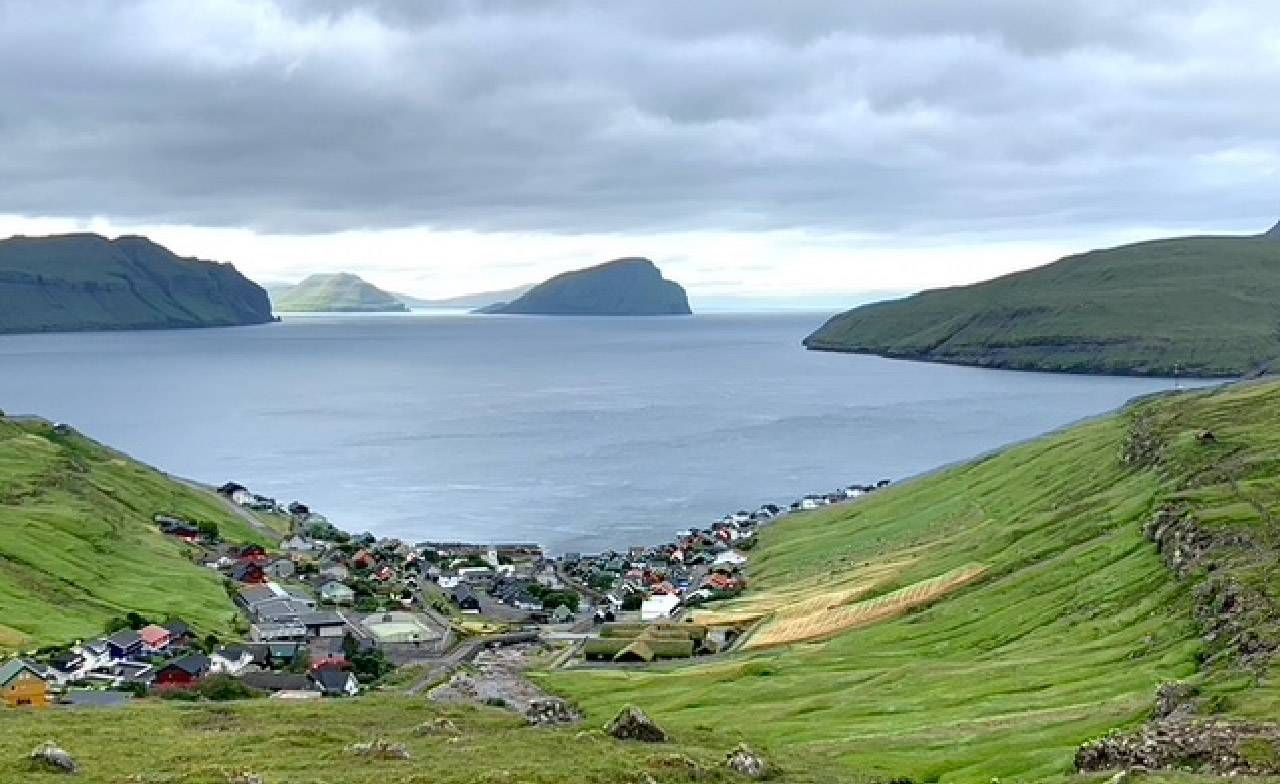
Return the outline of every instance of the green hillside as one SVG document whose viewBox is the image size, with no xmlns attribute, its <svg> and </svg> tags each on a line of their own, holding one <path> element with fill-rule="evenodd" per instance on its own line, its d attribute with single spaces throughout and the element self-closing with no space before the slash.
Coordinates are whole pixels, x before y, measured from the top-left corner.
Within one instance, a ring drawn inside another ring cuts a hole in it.
<svg viewBox="0 0 1280 784">
<path fill-rule="evenodd" d="M 192 490 L 71 431 L 58 432 L 50 424 L 0 418 L 0 650 L 73 640 L 99 633 L 107 620 L 134 610 L 156 618 L 175 612 L 204 632 L 226 632 L 235 611 L 216 573 L 192 563 L 176 540 L 163 536 L 151 520 L 156 513 L 176 514 L 190 520 L 216 522 L 223 537 L 232 541 L 262 541 L 244 520 L 228 510 L 216 496 Z"/>
<path fill-rule="evenodd" d="M 1280 242 L 1267 237 L 1197 237 L 1146 242 L 1072 256 L 1049 265 L 970 286 L 928 291 L 901 300 L 866 305 L 835 317 L 803 341 L 808 348 L 1004 368 L 1115 374 L 1184 374 L 1210 377 L 1239 376 L 1267 367 L 1280 356 Z"/>
<path fill-rule="evenodd" d="M 88 330 L 208 327 L 267 323 L 272 319 L 267 293 L 229 265 L 180 257 L 144 237 L 126 236 L 111 240 L 94 234 L 70 234 L 44 237 L 15 237 L 0 241 L 0 333 Z"/>
<path fill-rule="evenodd" d="M 594 717 L 605 717 L 625 703 L 640 704 L 679 737 L 695 737 L 709 727 L 740 734 L 800 769 L 837 769 L 846 781 L 990 781 L 1041 781 L 1067 778 L 1077 745 L 1113 728 L 1135 727 L 1149 718 L 1157 685 L 1172 678 L 1197 681 L 1220 717 L 1274 718 L 1279 696 L 1267 656 L 1245 666 L 1237 648 L 1250 634 L 1272 646 L 1277 640 L 1275 601 L 1280 592 L 1280 572 L 1275 569 L 1280 503 L 1280 383 L 1150 401 L 1118 417 L 1088 424 L 874 496 L 851 506 L 790 518 L 765 530 L 753 557 L 752 591 L 719 613 L 759 611 L 774 593 L 789 597 L 775 612 L 786 613 L 807 599 L 828 615 L 978 563 L 987 570 L 981 580 L 923 609 L 815 642 L 673 672 L 560 672 L 543 677 L 546 684 L 580 701 Z M 1178 580 L 1143 530 L 1165 505 L 1180 505 L 1222 546 Z M 1244 630 L 1223 631 L 1222 584 L 1236 585 L 1241 605 L 1258 611 L 1236 618 Z M 865 576 L 863 596 L 831 598 L 831 586 Z M 1206 444 L 1196 437 L 1207 429 L 1216 437 Z"/>
<path fill-rule="evenodd" d="M 296 285 L 285 289 L 273 298 L 276 312 L 404 312 L 409 308 L 394 296 L 349 273 L 311 275 Z"/>
<path fill-rule="evenodd" d="M 761 750 L 779 767 L 772 780 L 800 784 L 875 782 L 1106 781 L 1111 773 L 1076 774 L 1073 759 L 1080 745 L 1115 730 L 1129 733 L 1152 720 L 1157 686 L 1177 679 L 1198 691 L 1179 727 L 1261 727 L 1272 735 L 1240 742 L 1238 750 L 1253 766 L 1280 772 L 1280 696 L 1273 659 L 1280 642 L 1280 571 L 1276 569 L 1280 506 L 1280 381 L 1152 398 L 1127 410 L 877 494 L 850 505 L 790 517 L 764 529 L 752 556 L 751 590 L 707 612 L 702 619 L 757 618 L 747 651 L 691 666 L 617 670 L 557 670 L 534 677 L 587 710 L 586 727 L 530 728 L 497 709 L 445 707 L 387 692 L 352 700 L 305 704 L 177 705 L 154 701 L 99 720 L 91 711 L 0 712 L 0 765 L 49 737 L 63 743 L 83 762 L 87 782 L 112 782 L 154 774 L 160 780 L 224 781 L 236 770 L 253 770 L 275 784 L 318 783 L 341 765 L 341 781 L 357 784 L 394 780 L 566 783 L 740 781 L 723 768 L 724 752 L 743 739 Z M 638 704 L 673 734 L 673 744 L 650 746 L 612 741 L 595 729 L 625 704 Z M 407 745 L 413 761 L 361 760 L 344 753 L 345 744 L 377 736 Z M 416 724 L 445 713 L 461 726 L 456 740 L 415 734 Z M 802 642 L 753 651 L 753 636 L 775 631 L 779 621 Z M 1189 772 L 1155 772 L 1151 781 L 1200 782 L 1219 780 Z M 847 619 L 852 612 L 862 619 L 831 638 L 822 621 Z M 1181 768 L 1215 763 L 1209 757 L 1176 758 Z M 119 747 L 149 747 L 145 759 L 118 754 Z"/>
</svg>

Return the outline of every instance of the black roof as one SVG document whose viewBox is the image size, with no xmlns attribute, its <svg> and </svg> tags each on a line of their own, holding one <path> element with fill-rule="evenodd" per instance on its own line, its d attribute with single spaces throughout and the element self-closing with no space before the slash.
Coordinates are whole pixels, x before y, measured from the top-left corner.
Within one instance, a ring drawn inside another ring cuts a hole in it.
<svg viewBox="0 0 1280 784">
<path fill-rule="evenodd" d="M 340 693 L 344 691 L 351 676 L 347 671 L 330 668 L 318 670 L 312 674 L 312 678 L 317 682 L 326 693 Z"/>
<path fill-rule="evenodd" d="M 182 637 L 194 635 L 194 630 L 184 621 L 180 619 L 175 619 L 164 624 L 164 628 L 174 637 Z"/>
<path fill-rule="evenodd" d="M 208 671 L 210 667 L 210 661 L 208 657 L 202 654 L 192 654 L 173 661 L 161 668 L 160 671 L 172 669 L 177 669 L 198 677 Z"/>
<path fill-rule="evenodd" d="M 310 679 L 305 675 L 290 673 L 262 672 L 252 672 L 240 676 L 240 681 L 249 687 L 265 691 L 304 690 L 310 690 L 312 686 Z"/>
<path fill-rule="evenodd" d="M 118 648 L 125 649 L 141 644 L 142 640 L 138 632 L 132 629 L 122 629 L 105 638 L 108 643 Z"/>
</svg>

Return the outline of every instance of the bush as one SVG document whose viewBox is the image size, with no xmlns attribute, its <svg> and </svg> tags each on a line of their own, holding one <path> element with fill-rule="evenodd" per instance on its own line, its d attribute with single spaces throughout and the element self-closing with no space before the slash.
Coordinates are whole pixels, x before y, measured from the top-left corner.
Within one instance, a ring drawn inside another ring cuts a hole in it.
<svg viewBox="0 0 1280 784">
<path fill-rule="evenodd" d="M 621 609 L 631 611 L 640 610 L 644 601 L 644 597 L 641 593 L 633 592 L 626 595 L 623 600 Z"/>
<path fill-rule="evenodd" d="M 196 688 L 196 692 L 203 698 L 214 701 L 221 701 L 247 699 L 259 696 L 258 692 L 237 679 L 225 674 L 217 674 L 204 679 Z"/>
</svg>

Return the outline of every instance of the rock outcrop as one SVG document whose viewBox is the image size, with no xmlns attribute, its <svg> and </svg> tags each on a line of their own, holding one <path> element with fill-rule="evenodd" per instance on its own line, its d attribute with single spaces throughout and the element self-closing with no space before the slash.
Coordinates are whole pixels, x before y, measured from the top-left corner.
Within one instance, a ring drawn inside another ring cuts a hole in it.
<svg viewBox="0 0 1280 784">
<path fill-rule="evenodd" d="M 740 744 L 728 754 L 727 765 L 733 772 L 749 779 L 758 780 L 766 778 L 769 773 L 769 767 L 767 761 L 758 753 L 745 744 Z"/>
<path fill-rule="evenodd" d="M 633 706 L 626 706 L 606 727 L 606 732 L 613 737 L 618 739 L 651 743 L 665 743 L 670 739 L 667 733 L 647 716 L 642 710 Z"/>
<path fill-rule="evenodd" d="M 0 242 L 0 332 L 41 332 L 205 327 L 259 324 L 273 320 L 267 293 L 228 264 L 180 257 L 144 237 L 126 236 L 111 240 L 95 234 L 72 234 L 43 237 L 14 237 Z"/>
<path fill-rule="evenodd" d="M 1138 769 L 1150 771 L 1180 769 L 1220 775 L 1270 775 L 1280 773 L 1280 727 L 1224 721 L 1178 719 L 1155 722 L 1134 733 L 1112 735 L 1083 745 L 1075 755 L 1076 770 L 1088 772 L 1122 769 Z"/>
<path fill-rule="evenodd" d="M 79 770 L 78 764 L 68 752 L 52 741 L 47 741 L 33 750 L 29 756 L 33 763 L 46 771 L 65 774 L 76 774 Z"/>
<path fill-rule="evenodd" d="M 680 285 L 663 277 L 661 272 L 650 260 L 642 258 L 622 258 L 593 267 L 561 274 L 533 288 L 514 301 L 483 308 L 479 312 L 491 314 L 627 316 L 690 315 L 691 311 L 685 291 Z"/>
</svg>

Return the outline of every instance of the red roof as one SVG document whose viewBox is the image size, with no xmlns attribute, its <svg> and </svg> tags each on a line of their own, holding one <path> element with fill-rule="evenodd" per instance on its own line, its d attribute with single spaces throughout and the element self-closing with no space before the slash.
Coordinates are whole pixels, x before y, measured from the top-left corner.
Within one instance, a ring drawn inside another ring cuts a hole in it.
<svg viewBox="0 0 1280 784">
<path fill-rule="evenodd" d="M 140 629 L 138 633 L 144 643 L 149 647 L 162 647 L 168 644 L 171 638 L 170 631 L 162 627 L 153 624 Z"/>
</svg>

